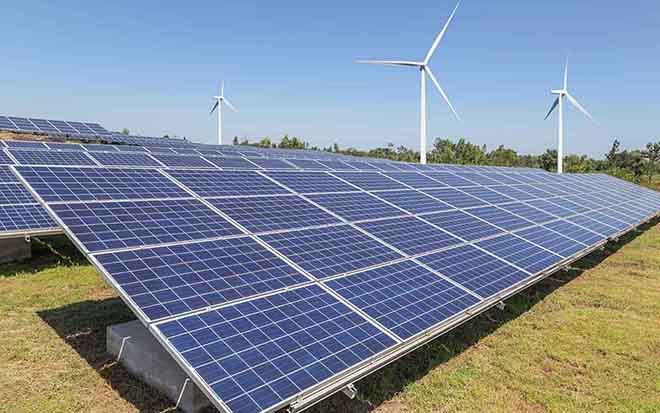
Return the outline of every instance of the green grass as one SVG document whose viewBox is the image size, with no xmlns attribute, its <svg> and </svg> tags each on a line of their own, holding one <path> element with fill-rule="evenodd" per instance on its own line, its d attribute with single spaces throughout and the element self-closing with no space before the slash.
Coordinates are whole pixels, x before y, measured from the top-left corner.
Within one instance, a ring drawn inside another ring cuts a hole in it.
<svg viewBox="0 0 660 413">
<path fill-rule="evenodd" d="M 369 412 L 550 411 L 623 411 L 660 412 L 660 225 L 647 225 L 644 232 L 635 232 L 574 264 L 575 269 L 558 273 L 507 301 L 505 311 L 491 310 L 357 383 L 359 398 L 350 401 L 339 393 L 309 411 L 353 413 Z M 0 266 L 0 404 L 6 412 L 150 412 L 173 411 L 172 403 L 128 374 L 105 353 L 105 327 L 135 318 L 69 243 L 55 239 L 54 246 L 66 259 L 35 245 L 35 258 L 25 263 Z"/>
</svg>

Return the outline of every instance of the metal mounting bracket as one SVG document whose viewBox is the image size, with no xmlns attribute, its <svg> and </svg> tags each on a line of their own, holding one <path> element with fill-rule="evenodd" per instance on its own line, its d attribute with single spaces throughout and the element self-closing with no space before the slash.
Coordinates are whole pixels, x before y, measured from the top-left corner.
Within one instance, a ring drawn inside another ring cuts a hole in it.
<svg viewBox="0 0 660 413">
<path fill-rule="evenodd" d="M 117 356 L 116 361 L 119 362 L 124 351 L 126 342 L 130 339 L 131 339 L 131 336 L 127 336 L 122 338 L 121 346 Z"/>
<path fill-rule="evenodd" d="M 353 383 L 350 383 L 342 389 L 342 393 L 348 397 L 349 399 L 353 399 L 355 398 L 357 394 L 357 390 Z"/>
<path fill-rule="evenodd" d="M 503 311 L 504 310 L 506 305 L 505 304 L 503 301 L 499 301 L 501 302 L 498 302 L 496 306 L 498 309 Z"/>
<path fill-rule="evenodd" d="M 188 384 L 191 380 L 190 378 L 186 378 L 183 384 L 179 395 L 177 399 L 176 406 L 177 410 L 179 407 L 183 396 Z"/>
</svg>

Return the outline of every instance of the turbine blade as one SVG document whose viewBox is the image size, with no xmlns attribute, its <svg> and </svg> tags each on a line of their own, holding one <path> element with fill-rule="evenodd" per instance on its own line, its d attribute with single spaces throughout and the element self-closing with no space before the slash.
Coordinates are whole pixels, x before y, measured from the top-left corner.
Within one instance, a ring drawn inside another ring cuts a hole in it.
<svg viewBox="0 0 660 413">
<path fill-rule="evenodd" d="M 357 60 L 356 63 L 363 64 L 377 64 L 393 66 L 403 66 L 418 67 L 423 65 L 419 62 L 407 61 L 383 60 Z"/>
<path fill-rule="evenodd" d="M 221 84 L 221 89 L 220 96 L 224 96 L 224 79 Z"/>
<path fill-rule="evenodd" d="M 551 107 L 544 119 L 545 120 L 547 119 L 557 106 L 558 106 L 560 97 L 557 97 Z"/>
<path fill-rule="evenodd" d="M 232 111 L 237 112 L 238 112 L 236 108 L 225 98 L 223 98 L 223 103 L 225 103 Z"/>
<path fill-rule="evenodd" d="M 564 90 L 567 91 L 568 89 L 568 84 L 567 86 L 568 80 L 568 59 L 567 59 L 565 64 L 564 77 Z"/>
<path fill-rule="evenodd" d="M 583 113 L 587 118 L 594 122 L 596 122 L 595 121 L 589 112 L 573 97 L 570 94 L 566 93 L 566 96 L 570 103 Z"/>
<path fill-rule="evenodd" d="M 448 97 L 442 88 L 437 80 L 428 66 L 425 66 L 425 69 L 434 84 L 446 102 L 453 113 L 457 120 L 462 121 L 462 120 L 455 110 Z"/>
<path fill-rule="evenodd" d="M 219 104 L 219 101 L 216 101 L 210 112 L 210 114 L 214 114 L 213 113 L 217 108 Z"/>
<path fill-rule="evenodd" d="M 455 7 L 452 13 L 446 22 L 443 28 L 436 38 L 432 46 L 428 52 L 424 60 L 424 64 L 427 65 L 443 37 L 457 10 L 460 4 L 460 0 Z"/>
</svg>

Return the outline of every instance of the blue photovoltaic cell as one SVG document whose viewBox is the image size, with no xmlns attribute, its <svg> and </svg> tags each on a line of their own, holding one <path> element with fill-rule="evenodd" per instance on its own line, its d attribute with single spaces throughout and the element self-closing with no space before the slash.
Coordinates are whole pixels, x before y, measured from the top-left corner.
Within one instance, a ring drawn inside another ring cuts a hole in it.
<svg viewBox="0 0 660 413">
<path fill-rule="evenodd" d="M 601 208 L 605 206 L 603 202 L 597 202 L 591 201 L 585 198 L 583 194 L 578 196 L 569 196 L 562 198 L 558 198 L 552 201 L 559 203 L 576 212 L 580 213 Z"/>
<path fill-rule="evenodd" d="M 411 164 L 403 162 L 384 162 L 384 164 L 389 166 L 387 166 L 383 167 L 381 167 L 381 169 L 386 170 L 390 170 L 391 166 L 392 170 L 399 171 L 403 171 L 416 172 L 417 170 L 418 169 L 414 167 L 414 164 Z"/>
<path fill-rule="evenodd" d="M 90 152 L 95 151 L 100 151 L 117 152 L 117 149 L 118 145 L 102 144 L 82 144 L 83 148 Z"/>
<path fill-rule="evenodd" d="M 55 128 L 51 123 L 44 119 L 42 119 L 30 118 L 30 121 L 35 125 L 42 131 L 48 133 L 59 133 L 58 129 Z"/>
<path fill-rule="evenodd" d="M 581 226 L 589 230 L 597 233 L 603 236 L 608 237 L 616 234 L 618 230 L 610 226 L 591 218 L 586 215 L 580 215 L 566 218 L 571 222 Z"/>
<path fill-rule="evenodd" d="M 403 168 L 399 168 L 398 166 L 399 165 L 392 162 L 374 161 L 370 161 L 369 164 L 370 165 L 374 167 L 378 170 L 389 172 L 398 172 L 404 170 L 409 170 L 407 169 Z M 412 171 L 414 171 L 414 169 L 409 169 Z"/>
<path fill-rule="evenodd" d="M 367 191 L 378 190 L 407 189 L 407 187 L 377 172 L 334 172 L 335 176 L 347 181 Z"/>
<path fill-rule="evenodd" d="M 542 226 L 537 226 L 516 232 L 517 235 L 530 242 L 541 246 L 565 258 L 576 254 L 586 248 L 586 246 L 563 236 Z"/>
<path fill-rule="evenodd" d="M 495 205 L 514 201 L 514 199 L 498 193 L 487 188 L 483 187 L 468 187 L 464 188 L 461 188 L 462 191 L 467 193 L 472 196 L 491 204 Z"/>
<path fill-rule="evenodd" d="M 425 189 L 423 192 L 452 206 L 458 208 L 464 208 L 487 205 L 486 202 L 453 188 L 441 188 L 439 189 Z"/>
<path fill-rule="evenodd" d="M 502 233 L 502 230 L 463 212 L 459 211 L 448 211 L 435 214 L 424 215 L 423 219 L 430 222 L 455 235 L 463 239 L 470 241 Z"/>
<path fill-rule="evenodd" d="M 542 199 L 538 199 L 540 200 L 526 201 L 526 203 L 546 213 L 551 214 L 557 217 L 567 217 L 575 214 L 574 212 L 555 203 L 548 200 Z"/>
<path fill-rule="evenodd" d="M 502 174 L 495 172 L 481 172 L 481 175 L 505 185 L 514 185 L 522 183 L 522 181 L 518 181 L 513 176 Z"/>
<path fill-rule="evenodd" d="M 52 120 L 49 122 L 63 133 L 66 134 L 79 134 L 77 130 L 72 127 L 67 123 L 64 121 L 54 120 Z"/>
<path fill-rule="evenodd" d="M 81 144 L 71 143 L 62 143 L 48 142 L 47 145 L 51 150 L 64 151 L 68 151 L 83 152 L 84 150 L 83 146 Z"/>
<path fill-rule="evenodd" d="M 168 167 L 179 167 L 202 168 L 215 168 L 214 165 L 206 161 L 202 158 L 198 156 L 190 156 L 170 154 L 153 154 L 152 156 L 162 163 Z"/>
<path fill-rule="evenodd" d="M 4 141 L 10 149 L 27 149 L 44 150 L 48 149 L 43 142 L 31 141 L 19 141 L 6 140 Z"/>
<path fill-rule="evenodd" d="M 415 189 L 432 188 L 444 187 L 445 185 L 435 180 L 429 178 L 419 173 L 413 172 L 394 172 L 391 173 L 384 174 Z"/>
<path fill-rule="evenodd" d="M 267 175 L 286 186 L 292 190 L 299 193 L 320 193 L 341 192 L 358 191 L 358 189 L 324 172 L 266 172 Z"/>
<path fill-rule="evenodd" d="M 561 220 L 548 223 L 542 226 L 553 230 L 565 236 L 588 245 L 595 245 L 604 239 L 606 237 L 566 221 Z"/>
<path fill-rule="evenodd" d="M 445 203 L 430 197 L 420 192 L 413 190 L 403 190 L 401 191 L 386 191 L 377 193 L 377 196 L 411 213 L 416 214 L 449 210 L 453 209 L 453 207 Z"/>
<path fill-rule="evenodd" d="M 293 262 L 298 265 L 317 278 L 324 278 L 353 271 L 402 258 L 401 255 L 359 231 L 347 225 L 310 229 L 265 235 L 259 237 L 265 241 Z"/>
<path fill-rule="evenodd" d="M 534 177 L 534 174 L 526 173 L 508 173 L 504 174 L 508 177 L 512 178 L 519 182 L 526 184 L 535 184 L 539 182 L 541 182 Z"/>
<path fill-rule="evenodd" d="M 522 190 L 515 186 L 497 185 L 499 186 L 490 186 L 489 189 L 505 195 L 516 200 L 521 201 L 533 199 L 537 198 L 537 197 L 526 192 Z"/>
<path fill-rule="evenodd" d="M 405 340 L 432 327 L 478 303 L 479 299 L 421 266 L 411 261 L 405 261 L 326 282 L 327 286 L 401 338 Z"/>
<path fill-rule="evenodd" d="M 485 298 L 492 296 L 528 278 L 528 274 L 485 252 L 470 245 L 467 245 L 435 253 L 419 258 L 420 261 L 447 277 Z"/>
<path fill-rule="evenodd" d="M 339 223 L 339 220 L 311 203 L 296 195 L 283 196 L 256 197 L 242 198 L 227 198 L 210 200 L 212 204 L 250 231 L 255 233 L 260 232 L 308 227 L 328 224 Z"/>
<path fill-rule="evenodd" d="M 445 173 L 441 172 L 424 172 L 425 175 L 446 185 L 452 187 L 458 187 L 475 186 L 475 183 L 462 178 L 459 176 L 449 172 Z"/>
<path fill-rule="evenodd" d="M 0 165 L 14 165 L 15 163 L 7 154 L 5 151 L 5 150 L 0 149 Z"/>
<path fill-rule="evenodd" d="M 269 195 L 285 194 L 290 192 L 275 183 L 253 171 L 203 171 L 181 170 L 170 170 L 168 173 L 191 190 L 203 197 L 226 196 Z"/>
<path fill-rule="evenodd" d="M 499 208 L 506 210 L 536 224 L 544 223 L 556 219 L 556 217 L 540 210 L 532 207 L 528 205 L 521 203 L 514 203 L 512 204 L 508 204 L 498 205 L 498 209 Z"/>
<path fill-rule="evenodd" d="M 309 199 L 345 219 L 349 221 L 357 221 L 406 215 L 406 213 L 375 198 L 366 193 L 359 193 L 354 193 L 330 194 L 308 195 Z"/>
<path fill-rule="evenodd" d="M 65 204 L 52 205 L 52 208 L 88 250 L 93 252 L 104 250 L 183 241 L 197 240 L 241 234 L 241 231 L 198 200 L 186 199 L 185 200 L 141 201 Z"/>
<path fill-rule="evenodd" d="M 396 342 L 318 286 L 313 285 L 231 306 L 159 325 L 159 330 L 209 387 L 216 397 L 220 399 L 235 413 L 253 413 L 272 409 L 289 402 L 298 394 L 392 347 Z"/>
<path fill-rule="evenodd" d="M 467 180 L 475 183 L 481 185 L 499 185 L 499 182 L 490 178 L 485 175 L 479 173 L 463 172 L 455 172 L 456 175 Z"/>
<path fill-rule="evenodd" d="M 148 152 L 148 150 L 144 147 L 140 146 L 128 145 L 117 145 L 117 150 L 121 152 L 134 152 L 141 153 Z"/>
<path fill-rule="evenodd" d="M 355 171 L 356 169 L 345 163 L 341 161 L 323 160 L 316 160 L 323 165 L 332 170 L 344 170 Z"/>
<path fill-rule="evenodd" d="M 145 248 L 120 252 L 99 254 L 94 257 L 151 321 L 174 315 L 303 283 L 309 280 L 255 241 L 248 237 L 172 245 L 163 247 Z"/>
<path fill-rule="evenodd" d="M 31 123 L 28 119 L 19 117 L 9 117 L 14 124 L 21 130 L 28 131 L 35 131 L 39 132 L 39 129 Z M 5 142 L 9 145 L 8 146 L 12 147 L 12 144 L 9 144 L 10 140 Z"/>
<path fill-rule="evenodd" d="M 517 185 L 516 188 L 518 191 L 522 191 L 530 195 L 531 197 L 536 198 L 549 198 L 553 196 L 553 195 L 538 188 L 534 186 L 530 185 Z"/>
<path fill-rule="evenodd" d="M 161 165 L 147 154 L 143 153 L 129 153 L 125 152 L 121 153 L 97 152 L 90 152 L 91 156 L 95 158 L 100 164 L 108 166 L 122 166 L 145 167 L 161 167 Z"/>
<path fill-rule="evenodd" d="M 49 165 L 84 166 L 95 166 L 97 164 L 83 152 L 43 150 L 10 150 L 13 157 L 22 165 Z"/>
<path fill-rule="evenodd" d="M 5 116 L 0 116 L 0 129 L 7 130 L 17 130 L 16 126 Z"/>
<path fill-rule="evenodd" d="M 294 165 L 298 168 L 306 170 L 327 170 L 330 169 L 314 160 L 302 159 L 286 159 L 286 161 Z"/>
<path fill-rule="evenodd" d="M 34 167 L 20 166 L 16 167 L 19 172 L 39 195 L 47 202 L 100 200 L 184 198 L 191 196 L 175 184 L 171 180 L 154 170 L 124 169 L 46 167 Z"/>
<path fill-rule="evenodd" d="M 587 214 L 591 219 L 596 220 L 602 223 L 610 226 L 620 231 L 626 229 L 630 224 L 614 218 L 608 214 L 600 211 L 592 211 Z"/>
<path fill-rule="evenodd" d="M 444 248 L 454 245 L 464 242 L 414 217 L 404 217 L 402 218 L 397 218 L 363 223 L 358 225 L 359 227 L 403 252 L 409 255 L 414 255 Z"/>
<path fill-rule="evenodd" d="M 268 170 L 277 169 L 297 169 L 296 167 L 288 163 L 283 160 L 270 158 L 250 158 L 249 160 L 253 163 L 264 169 L 270 169 Z"/>
<path fill-rule="evenodd" d="M 5 183 L 0 185 L 0 205 L 10 204 L 14 204 L 35 203 L 36 201 L 31 194 L 22 184 L 18 183 Z"/>
<path fill-rule="evenodd" d="M 507 234 L 502 236 L 482 241 L 476 245 L 507 261 L 534 274 L 542 271 L 556 264 L 562 260 L 562 257 L 545 250 L 511 234 Z"/>
<path fill-rule="evenodd" d="M 223 157 L 214 156 L 214 157 L 209 156 L 207 159 L 215 165 L 224 169 L 241 169 L 256 170 L 260 169 L 260 168 L 247 160 L 243 158 Z"/>
<path fill-rule="evenodd" d="M 4 183 L 19 182 L 18 179 L 7 166 L 0 166 L 0 183 Z"/>
<path fill-rule="evenodd" d="M 0 206 L 0 232 L 21 231 L 32 231 L 40 229 L 44 229 L 57 228 L 58 226 L 50 217 L 44 208 L 38 204 L 24 204 L 22 205 L 4 205 Z"/>
<path fill-rule="evenodd" d="M 378 171 L 378 169 L 374 166 L 367 162 L 357 161 L 345 161 L 345 163 L 358 170 L 365 171 Z"/>
<path fill-rule="evenodd" d="M 483 207 L 481 208 L 475 208 L 470 210 L 469 213 L 476 216 L 489 223 L 497 226 L 506 230 L 511 231 L 522 228 L 532 226 L 532 222 L 517 216 L 505 210 L 495 207 Z"/>
</svg>

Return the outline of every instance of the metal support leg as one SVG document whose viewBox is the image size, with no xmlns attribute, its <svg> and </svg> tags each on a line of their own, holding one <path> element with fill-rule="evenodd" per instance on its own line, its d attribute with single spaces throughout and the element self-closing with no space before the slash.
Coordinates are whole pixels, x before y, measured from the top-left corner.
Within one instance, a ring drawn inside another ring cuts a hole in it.
<svg viewBox="0 0 660 413">
<path fill-rule="evenodd" d="M 357 390 L 353 384 L 351 383 L 342 389 L 342 391 L 349 399 L 353 399 L 355 398 L 357 394 Z"/>
<path fill-rule="evenodd" d="M 186 378 L 186 379 L 183 384 L 182 388 L 177 400 L 176 405 L 177 410 L 179 407 L 185 391 L 189 382 L 190 382 L 190 378 Z"/>
<path fill-rule="evenodd" d="M 125 346 L 126 342 L 130 339 L 131 339 L 131 336 L 127 336 L 123 338 L 122 341 L 118 355 L 116 359 L 117 362 L 119 362 L 123 353 Z"/>
<path fill-rule="evenodd" d="M 505 303 L 502 301 L 501 301 L 496 305 L 499 310 L 503 311 L 505 308 Z"/>
</svg>

